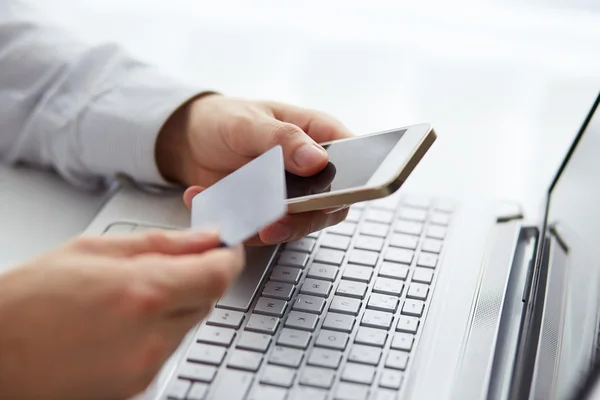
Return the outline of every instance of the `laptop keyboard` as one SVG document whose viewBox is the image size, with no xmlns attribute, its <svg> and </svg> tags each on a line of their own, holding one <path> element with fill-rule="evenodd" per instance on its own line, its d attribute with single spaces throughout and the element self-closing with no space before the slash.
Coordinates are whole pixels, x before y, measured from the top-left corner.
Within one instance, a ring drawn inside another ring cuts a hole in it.
<svg viewBox="0 0 600 400">
<path fill-rule="evenodd" d="M 347 219 L 342 223 L 283 246 L 279 249 L 263 282 L 251 291 L 248 311 L 235 309 L 222 301 L 198 328 L 182 362 L 177 367 L 160 399 L 181 400 L 226 399 L 231 400 L 300 400 L 388 400 L 400 398 L 418 343 L 434 288 L 444 242 L 453 212 L 450 207 L 429 199 L 398 199 L 396 195 L 352 206 Z"/>
</svg>

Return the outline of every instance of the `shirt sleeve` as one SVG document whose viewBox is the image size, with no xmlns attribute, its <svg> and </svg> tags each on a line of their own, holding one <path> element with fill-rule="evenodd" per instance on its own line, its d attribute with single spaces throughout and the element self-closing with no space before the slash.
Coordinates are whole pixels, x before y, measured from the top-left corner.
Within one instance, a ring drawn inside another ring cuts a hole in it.
<svg viewBox="0 0 600 400">
<path fill-rule="evenodd" d="M 10 164 L 25 163 L 53 169 L 74 185 L 88 189 L 100 188 L 119 175 L 123 175 L 142 185 L 152 187 L 170 186 L 159 173 L 155 160 L 155 145 L 157 136 L 163 124 L 174 111 L 185 102 L 204 91 L 195 85 L 180 81 L 134 59 L 116 45 L 87 46 L 59 29 L 42 25 L 29 18 L 29 14 L 21 2 L 14 0 L 1 0 L 0 5 L 0 161 Z"/>
</svg>

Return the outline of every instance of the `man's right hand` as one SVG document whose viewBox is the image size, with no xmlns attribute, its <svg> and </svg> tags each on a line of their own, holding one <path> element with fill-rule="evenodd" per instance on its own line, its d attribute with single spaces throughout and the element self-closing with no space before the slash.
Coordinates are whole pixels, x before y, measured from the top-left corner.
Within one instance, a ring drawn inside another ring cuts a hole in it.
<svg viewBox="0 0 600 400">
<path fill-rule="evenodd" d="M 242 269 L 244 262 L 243 248 L 218 248 L 219 238 L 216 233 L 149 231 L 144 233 L 119 236 L 80 237 L 58 249 L 0 276 L 0 385 L 2 398 L 21 399 L 124 399 L 143 391 L 159 371 L 162 365 L 178 346 L 186 333 L 205 317 L 212 306 Z"/>
</svg>

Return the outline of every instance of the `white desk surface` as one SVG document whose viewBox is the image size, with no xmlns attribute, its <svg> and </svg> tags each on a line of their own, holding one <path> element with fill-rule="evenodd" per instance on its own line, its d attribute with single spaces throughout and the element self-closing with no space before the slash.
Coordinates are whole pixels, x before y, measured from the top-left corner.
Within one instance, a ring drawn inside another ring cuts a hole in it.
<svg viewBox="0 0 600 400">
<path fill-rule="evenodd" d="M 367 133 L 424 121 L 433 123 L 440 137 L 403 189 L 412 192 L 441 193 L 457 197 L 476 195 L 497 196 L 522 202 L 528 214 L 535 216 L 543 192 L 600 87 L 600 11 L 581 11 L 595 2 L 569 1 L 570 8 L 561 6 L 559 1 L 541 1 L 529 8 L 516 8 L 517 2 L 496 2 L 494 6 L 462 6 L 456 2 L 418 2 L 378 1 L 369 3 L 355 1 L 303 2 L 299 9 L 271 0 L 247 3 L 235 1 L 172 0 L 168 1 L 114 0 L 38 0 L 38 6 L 49 16 L 89 41 L 117 40 L 141 58 L 161 65 L 165 70 L 196 81 L 227 94 L 246 97 L 275 99 L 329 111 L 358 133 Z M 81 231 L 93 217 L 104 196 L 81 193 L 48 174 L 0 169 L 0 263 L 22 260 L 46 250 Z"/>
</svg>

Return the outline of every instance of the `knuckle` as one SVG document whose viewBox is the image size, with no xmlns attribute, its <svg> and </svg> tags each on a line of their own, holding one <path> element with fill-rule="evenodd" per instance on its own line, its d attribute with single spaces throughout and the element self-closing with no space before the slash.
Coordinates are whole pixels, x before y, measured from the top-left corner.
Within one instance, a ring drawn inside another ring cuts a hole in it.
<svg viewBox="0 0 600 400">
<path fill-rule="evenodd" d="M 168 299 L 166 291 L 162 289 L 145 283 L 136 282 L 127 286 L 125 290 L 125 298 L 123 303 L 127 305 L 133 315 L 139 317 L 146 317 L 156 315 L 166 306 Z"/>
<path fill-rule="evenodd" d="M 72 243 L 76 248 L 83 250 L 87 250 L 87 251 L 95 249 L 98 245 L 100 240 L 98 237 L 96 237 L 85 235 L 81 235 L 73 240 Z"/>
<path fill-rule="evenodd" d="M 144 233 L 144 238 L 150 248 L 164 248 L 168 246 L 170 241 L 168 234 L 164 230 L 156 229 L 151 229 Z"/>
<path fill-rule="evenodd" d="M 271 134 L 272 139 L 274 143 L 278 144 L 282 144 L 294 139 L 302 132 L 300 128 L 292 124 L 288 123 L 282 123 L 284 122 L 278 124 L 272 129 Z"/>
</svg>

